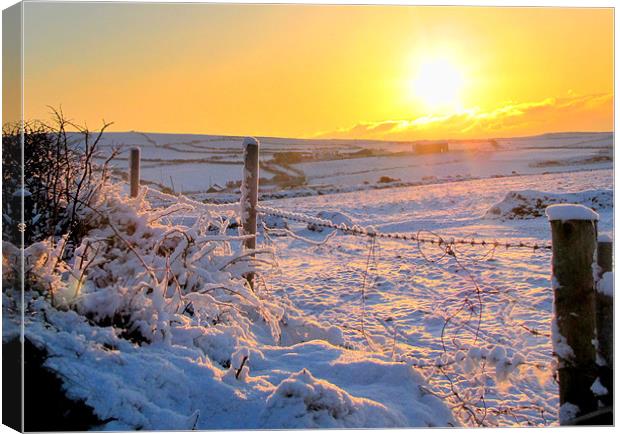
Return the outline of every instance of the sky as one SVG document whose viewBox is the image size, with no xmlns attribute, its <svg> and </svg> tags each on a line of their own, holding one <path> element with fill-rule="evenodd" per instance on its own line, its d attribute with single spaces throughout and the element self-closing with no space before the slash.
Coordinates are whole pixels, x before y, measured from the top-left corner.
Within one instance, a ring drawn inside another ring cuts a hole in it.
<svg viewBox="0 0 620 434">
<path fill-rule="evenodd" d="M 521 136 L 556 131 L 612 131 L 613 123 L 613 10 L 609 8 L 549 8 L 191 4 L 26 3 L 24 13 L 24 112 L 27 119 L 49 119 L 49 106 L 59 107 L 75 121 L 96 128 L 103 120 L 114 122 L 110 130 L 294 137 L 309 137 L 400 140 Z"/>
</svg>

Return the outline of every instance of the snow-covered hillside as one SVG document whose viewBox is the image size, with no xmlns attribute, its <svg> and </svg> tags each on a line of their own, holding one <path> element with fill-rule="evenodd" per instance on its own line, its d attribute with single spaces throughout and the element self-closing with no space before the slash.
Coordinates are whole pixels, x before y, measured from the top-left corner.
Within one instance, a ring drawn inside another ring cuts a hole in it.
<svg viewBox="0 0 620 434">
<path fill-rule="evenodd" d="M 448 182 L 456 180 L 588 169 L 612 168 L 613 133 L 559 133 L 539 136 L 470 141 L 449 141 L 449 152 L 444 154 L 418 155 L 414 150 L 417 142 L 392 142 L 352 140 L 261 138 L 261 179 L 267 182 L 261 188 L 265 191 L 278 191 L 303 188 L 314 190 L 323 189 L 366 189 L 370 186 L 386 186 L 380 181 L 382 176 L 408 184 L 421 183 Z M 131 132 L 127 133 L 104 133 L 102 141 L 103 148 L 117 146 L 123 150 L 114 162 L 120 176 L 126 170 L 129 147 L 138 146 L 142 149 L 142 180 L 176 191 L 198 195 L 215 185 L 222 187 L 231 182 L 228 192 L 233 192 L 242 175 L 242 137 Z M 275 159 L 278 153 L 296 153 L 296 159 L 285 165 Z"/>
</svg>

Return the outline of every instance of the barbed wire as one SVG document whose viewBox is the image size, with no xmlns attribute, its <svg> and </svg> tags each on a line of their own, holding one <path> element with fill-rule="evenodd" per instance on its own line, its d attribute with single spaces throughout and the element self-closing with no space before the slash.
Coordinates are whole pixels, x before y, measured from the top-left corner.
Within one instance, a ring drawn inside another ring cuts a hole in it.
<svg viewBox="0 0 620 434">
<path fill-rule="evenodd" d="M 376 244 L 377 239 L 388 239 L 415 242 L 422 257 L 428 264 L 438 265 L 444 259 L 454 261 L 458 269 L 465 272 L 464 278 L 472 287 L 472 300 L 468 295 L 457 308 L 445 316 L 440 338 L 443 355 L 448 353 L 446 338 L 450 324 L 455 323 L 457 330 L 452 330 L 450 334 L 458 333 L 464 325 L 473 335 L 473 345 L 477 344 L 481 333 L 483 305 L 482 297 L 485 293 L 470 270 L 465 265 L 460 258 L 464 253 L 456 245 L 484 247 L 488 250 L 476 258 L 469 258 L 472 262 L 477 263 L 493 256 L 498 248 L 520 248 L 534 251 L 551 249 L 551 245 L 547 244 L 485 240 L 470 238 L 448 238 L 428 230 L 420 230 L 416 233 L 382 233 L 372 226 L 365 227 L 343 223 L 338 224 L 330 220 L 258 205 L 257 212 L 261 214 L 298 222 L 317 227 L 332 229 L 346 234 L 369 238 L 368 252 L 362 274 L 361 291 L 361 315 L 359 327 L 354 330 L 361 334 L 372 351 L 381 352 L 366 328 L 369 315 L 378 320 L 373 312 L 366 309 L 366 293 L 374 288 L 371 269 L 377 271 Z M 530 424 L 529 416 L 519 413 L 516 408 L 509 406 L 495 409 L 488 407 L 484 394 L 476 399 L 464 397 L 460 383 L 462 379 L 460 374 L 449 366 L 457 362 L 451 362 L 446 365 L 431 364 L 427 366 L 415 366 L 420 369 L 438 370 L 442 377 L 449 385 L 450 401 L 467 415 L 466 419 L 478 426 L 488 426 L 487 415 L 489 411 L 499 415 L 503 413 L 510 414 L 516 419 L 518 415 Z M 269 228 L 265 221 L 261 221 L 265 236 L 269 239 L 269 234 L 289 236 L 316 246 L 323 245 L 333 238 L 335 232 L 329 234 L 320 242 L 305 238 L 286 228 Z M 213 212 L 224 211 L 241 212 L 239 203 L 218 205 L 206 204 L 181 196 L 181 204 L 193 206 L 197 210 Z M 392 343 L 392 359 L 397 344 L 411 346 L 410 342 L 397 332 L 397 327 L 393 324 Z M 523 324 L 516 324 L 519 328 L 534 335 L 548 336 Z M 438 249 L 438 255 L 432 257 L 422 249 L 425 244 Z M 159 199 L 169 201 L 180 197 L 158 192 Z M 524 364 L 541 369 L 545 366 L 529 362 Z M 541 412 L 544 421 L 544 407 L 537 405 Z M 467 319 L 458 319 L 462 315 L 466 315 Z M 488 336 L 483 341 L 489 342 Z"/>
<path fill-rule="evenodd" d="M 506 249 L 515 248 L 527 249 L 534 251 L 552 250 L 552 244 L 546 244 L 492 240 L 468 238 L 444 237 L 434 232 L 427 230 L 420 230 L 416 233 L 385 233 L 377 231 L 374 227 L 364 227 L 357 225 L 349 226 L 344 223 L 337 224 L 329 220 L 261 205 L 257 205 L 257 211 L 262 214 L 321 227 L 334 229 L 350 235 L 406 241 L 435 245 L 445 248 L 445 254 L 453 255 L 453 245 L 464 245 L 486 247 L 490 249 L 484 257 L 495 252 L 497 248 L 502 247 Z M 199 210 L 211 212 L 240 211 L 240 202 L 210 203 L 199 202 L 181 194 L 177 195 L 167 194 L 147 186 L 145 191 L 148 195 L 157 197 L 160 201 L 173 201 L 191 206 Z M 431 237 L 422 236 L 421 233 L 429 233 Z"/>
<path fill-rule="evenodd" d="M 320 218 L 259 205 L 258 212 L 262 214 L 307 224 L 311 226 L 334 229 L 324 240 L 318 243 L 299 236 L 293 237 L 314 245 L 323 245 L 332 238 L 336 231 L 367 238 L 369 242 L 367 255 L 362 265 L 362 275 L 360 285 L 361 299 L 359 327 L 344 326 L 360 334 L 372 351 L 377 352 L 390 351 L 377 343 L 367 328 L 367 321 L 372 318 L 384 327 L 392 342 L 392 360 L 398 346 L 418 346 L 403 335 L 395 323 L 390 322 L 391 329 L 371 310 L 367 312 L 366 299 L 367 293 L 376 289 L 374 280 L 371 275 L 378 272 L 376 252 L 378 238 L 410 241 L 417 245 L 421 258 L 429 265 L 442 268 L 450 262 L 456 266 L 455 275 L 467 282 L 468 288 L 462 301 L 443 316 L 440 341 L 442 353 L 450 360 L 454 356 L 447 356 L 457 344 L 456 337 L 463 329 L 472 335 L 472 346 L 506 345 L 482 330 L 483 296 L 489 292 L 479 284 L 478 279 L 462 259 L 477 264 L 492 257 L 499 247 L 518 247 L 536 250 L 546 248 L 538 244 L 510 243 L 497 241 L 448 239 L 431 231 L 421 230 L 414 234 L 382 234 L 374 228 L 343 224 Z M 436 390 L 447 392 L 448 402 L 461 413 L 462 421 L 477 426 L 487 426 L 496 424 L 487 417 L 492 413 L 495 417 L 512 416 L 519 423 L 536 424 L 532 415 L 526 414 L 515 406 L 502 404 L 499 408 L 489 407 L 484 392 L 479 396 L 470 396 L 465 392 L 470 383 L 459 370 L 457 360 L 444 363 L 432 363 L 412 366 L 427 371 L 428 381 L 432 381 Z M 294 233 L 289 229 L 269 228 L 264 218 L 262 224 L 266 237 L 269 233 L 290 236 Z M 524 324 L 515 324 L 523 332 L 539 336 L 548 337 L 546 333 L 531 328 Z M 520 365 L 540 370 L 548 369 L 542 361 L 522 361 Z M 474 258 L 468 258 L 466 254 L 468 245 L 487 247 Z M 485 378 L 492 374 L 488 370 L 483 356 L 480 371 L 477 375 Z M 542 421 L 546 423 L 544 406 L 537 403 L 531 407 L 539 409 Z M 464 244 L 465 248 L 458 248 L 457 244 Z M 517 389 L 521 390 L 520 386 L 513 384 Z M 447 340 L 451 342 L 449 350 Z M 447 382 L 443 387 L 440 382 Z"/>
<path fill-rule="evenodd" d="M 316 226 L 338 230 L 346 234 L 376 238 L 390 239 L 423 243 L 445 247 L 446 253 L 450 255 L 454 245 L 461 245 L 480 246 L 495 249 L 502 247 L 507 249 L 512 248 L 521 248 L 534 251 L 541 250 L 552 250 L 551 244 L 546 244 L 519 242 L 513 242 L 493 240 L 457 238 L 451 237 L 446 239 L 442 236 L 431 231 L 425 230 L 421 230 L 416 233 L 386 233 L 378 232 L 374 227 L 364 227 L 357 225 L 349 226 L 343 223 L 338 224 L 329 220 L 286 211 L 259 205 L 256 210 L 262 214 L 308 224 Z M 425 237 L 420 234 L 427 232 L 433 237 Z"/>
<path fill-rule="evenodd" d="M 164 202 L 169 202 L 182 204 L 190 206 L 197 210 L 205 212 L 220 212 L 231 211 L 240 212 L 240 202 L 208 203 L 204 203 L 190 198 L 182 194 L 175 195 L 162 192 L 148 186 L 143 186 L 146 195 Z"/>
</svg>

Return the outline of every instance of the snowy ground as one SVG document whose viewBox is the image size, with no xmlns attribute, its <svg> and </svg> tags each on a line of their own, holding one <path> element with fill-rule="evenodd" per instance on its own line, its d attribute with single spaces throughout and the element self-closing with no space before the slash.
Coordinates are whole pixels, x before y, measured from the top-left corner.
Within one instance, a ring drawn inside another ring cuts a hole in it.
<svg viewBox="0 0 620 434">
<path fill-rule="evenodd" d="M 261 163 L 272 162 L 275 153 L 284 151 L 303 152 L 316 159 L 290 166 L 306 176 L 306 188 L 321 188 L 362 189 L 379 184 L 381 176 L 397 179 L 404 183 L 432 182 L 522 174 L 608 168 L 612 168 L 613 133 L 561 133 L 529 137 L 476 141 L 449 141 L 450 153 L 434 155 L 418 155 L 413 152 L 414 142 L 389 142 L 385 141 L 261 138 Z M 197 195 L 215 184 L 223 186 L 230 181 L 240 181 L 242 176 L 242 137 L 131 132 L 127 133 L 105 133 L 101 145 L 104 151 L 111 147 L 119 147 L 122 151 L 112 165 L 126 172 L 129 147 L 138 146 L 142 149 L 142 179 L 177 191 Z M 350 158 L 354 152 L 372 151 L 376 156 Z M 269 180 L 275 174 L 263 168 L 260 176 Z M 281 172 L 290 173 L 290 168 L 276 166 Z"/>
<path fill-rule="evenodd" d="M 453 152 L 435 155 L 413 155 L 388 157 L 374 157 L 359 159 L 340 160 L 325 162 L 307 163 L 296 165 L 309 175 L 310 182 L 316 182 L 340 185 L 361 184 L 365 182 L 374 183 L 382 176 L 388 176 L 406 182 L 418 182 L 426 179 L 443 180 L 460 177 L 476 178 L 518 174 L 565 171 L 578 165 L 574 161 L 591 159 L 588 165 L 592 168 L 610 167 L 610 161 L 596 161 L 596 157 L 601 155 L 598 149 L 563 150 L 561 159 L 557 157 L 559 151 L 548 149 L 537 149 L 535 153 L 530 149 L 469 152 Z"/>
<path fill-rule="evenodd" d="M 257 286 L 253 291 L 244 276 L 253 260 L 240 246 L 241 238 L 225 232 L 225 224 L 218 219 L 223 213 L 238 214 L 238 206 L 209 207 L 189 201 L 156 210 L 141 196 L 129 199 L 118 184 L 107 184 L 98 189 L 80 219 L 89 230 L 66 257 L 64 239 L 39 241 L 25 248 L 26 292 L 19 291 L 19 250 L 11 244 L 3 241 L 3 343 L 13 342 L 20 337 L 20 323 L 24 320 L 24 338 L 42 354 L 40 362 L 29 353 L 32 369 L 49 369 L 61 382 L 65 396 L 89 406 L 100 424 L 89 427 L 98 430 L 147 430 L 414 427 L 459 425 L 443 401 L 429 392 L 427 383 L 415 368 L 367 351 L 360 351 L 345 342 L 341 328 L 318 321 L 279 296 Z M 170 223 L 171 215 L 191 210 L 200 217 L 183 226 Z M 272 251 L 258 251 L 256 260 L 273 264 Z M 19 313 L 23 299 L 24 317 Z"/>
<path fill-rule="evenodd" d="M 291 237 L 270 237 L 278 251 L 279 271 L 267 277 L 268 287 L 318 319 L 343 328 L 347 340 L 356 347 L 383 354 L 387 359 L 404 360 L 417 366 L 430 365 L 443 355 L 452 361 L 475 348 L 505 352 L 509 359 L 519 353 L 527 362 L 503 382 L 503 370 L 487 366 L 488 376 L 475 377 L 466 359 L 445 369 L 446 376 L 436 368 L 422 368 L 436 394 L 450 396 L 449 401 L 456 405 L 460 402 L 450 391 L 450 380 L 462 395 L 472 391 L 482 382 L 483 403 L 477 395 L 468 399 L 480 419 L 501 424 L 557 424 L 557 385 L 551 376 L 553 365 L 550 331 L 552 296 L 550 281 L 550 252 L 499 248 L 491 254 L 488 248 L 459 247 L 455 258 L 441 255 L 437 247 L 399 241 L 378 240 L 375 254 L 369 257 L 369 242 L 367 238 L 339 234 L 319 247 Z M 426 229 L 448 237 L 549 243 L 549 224 L 544 217 L 522 220 L 484 218 L 486 211 L 503 199 L 509 191 L 534 190 L 565 192 L 612 188 L 614 175 L 610 169 L 572 173 L 513 177 L 384 190 L 380 192 L 361 192 L 274 201 L 268 205 L 314 216 L 318 210 L 335 210 L 349 215 L 354 223 L 363 226 L 373 225 L 382 232 L 415 232 Z M 611 234 L 613 210 L 608 203 L 600 211 L 599 232 Z M 294 232 L 317 242 L 327 234 L 309 231 L 303 224 L 288 223 Z M 466 410 L 460 409 L 461 420 L 469 418 Z M 480 327 L 477 322 L 480 305 L 482 309 Z M 604 190 L 600 195 L 610 198 Z M 478 300 L 476 286 L 481 290 Z"/>
<path fill-rule="evenodd" d="M 32 291 L 27 303 L 26 337 L 51 354 L 46 363 L 64 379 L 68 395 L 75 399 L 85 399 L 108 429 L 327 428 L 480 425 L 556 425 L 558 402 L 550 335 L 552 300 L 549 251 L 457 245 L 453 256 L 433 245 L 381 239 L 310 230 L 302 223 L 288 222 L 288 235 L 262 229 L 258 246 L 275 248 L 277 267 L 264 266 L 256 292 L 246 287 L 240 240 L 213 234 L 212 227 L 226 210 L 171 198 L 172 208 L 158 211 L 113 189 L 98 198 L 105 212 L 90 217 L 98 221 L 91 238 L 116 240 L 100 261 L 98 250 L 83 244 L 78 250 L 85 260 L 71 259 L 59 275 L 53 273 L 51 245 L 33 246 L 30 259 L 46 282 L 71 299 L 60 301 L 70 309 L 54 309 L 46 298 Z M 423 156 L 409 155 L 411 144 L 393 144 L 389 152 L 400 154 L 362 158 L 326 159 L 300 165 L 310 181 L 359 191 L 322 195 L 309 188 L 308 197 L 266 201 L 264 205 L 314 216 L 320 211 L 341 212 L 333 217 L 385 233 L 403 232 L 444 238 L 501 240 L 546 245 L 549 241 L 548 221 L 539 215 L 537 200 L 584 200 L 600 212 L 599 232 L 613 235 L 611 134 L 572 134 L 497 140 L 499 149 L 454 142 L 450 154 Z M 143 178 L 167 187 L 192 191 L 199 198 L 210 184 L 240 179 L 240 137 L 113 133 L 105 136 L 105 145 L 142 146 Z M 261 140 L 263 161 L 284 149 L 348 152 L 371 148 L 385 151 L 386 142 L 316 141 L 266 138 Z M 426 185 L 363 191 L 383 175 Z M 15 335 L 17 321 L 4 314 L 3 340 Z M 123 333 L 134 333 L 136 324 L 146 342 L 139 345 L 123 338 Z M 118 235 L 100 215 L 107 215 L 130 243 L 118 243 Z M 514 203 L 533 217 L 512 219 Z M 119 168 L 126 164 L 126 154 L 114 162 Z M 258 258 L 273 266 L 267 251 Z M 3 306 L 12 304 L 6 291 Z M 90 278 L 81 286 L 81 274 Z M 588 191 L 574 196 L 562 194 Z"/>
<path fill-rule="evenodd" d="M 348 345 L 392 361 L 401 361 L 417 367 L 427 378 L 434 392 L 452 404 L 461 424 L 540 425 L 557 424 L 557 385 L 552 377 L 554 369 L 550 338 L 552 295 L 549 283 L 550 251 L 487 249 L 461 246 L 454 257 L 443 255 L 435 246 L 380 240 L 370 255 L 369 239 L 340 234 L 318 247 L 290 237 L 273 236 L 260 242 L 274 245 L 278 251 L 279 271 L 266 276 L 268 288 L 279 296 L 285 297 L 311 316 L 342 328 Z M 345 159 L 329 159 L 293 165 L 306 174 L 308 186 L 280 193 L 284 196 L 304 195 L 309 197 L 267 201 L 265 205 L 315 216 L 321 210 L 342 212 L 362 227 L 372 225 L 382 232 L 434 231 L 446 237 L 493 239 L 544 244 L 549 241 L 548 224 L 533 199 L 534 214 L 514 219 L 513 209 L 523 209 L 519 195 L 562 201 L 581 201 L 590 207 L 603 200 L 599 232 L 612 232 L 613 199 L 610 190 L 613 184 L 612 164 L 613 134 L 603 133 L 569 133 L 520 138 L 497 139 L 497 147 L 484 143 L 450 142 L 451 153 L 436 155 L 413 155 L 410 144 L 319 142 L 299 140 L 261 140 L 264 160 L 282 148 L 303 151 L 316 146 L 341 153 L 345 148 L 389 150 L 380 156 Z M 502 365 L 462 355 L 480 351 L 505 353 L 504 361 L 525 360 L 507 379 Z M 193 172 L 184 172 L 182 165 L 171 173 L 194 187 L 194 197 L 199 198 L 200 181 Z M 327 235 L 307 230 L 303 224 L 289 222 L 290 228 L 298 235 L 319 243 Z M 391 187 L 376 183 L 382 175 L 420 186 L 371 190 L 372 186 Z M 349 193 L 317 195 L 317 190 L 324 187 L 324 191 L 353 190 Z M 226 179 L 235 179 L 235 170 L 227 170 Z M 589 196 L 569 194 L 592 189 Z M 436 360 L 442 358 L 447 367 L 437 368 Z M 233 153 L 236 142 L 232 140 L 226 149 Z M 236 194 L 230 194 L 223 199 L 236 200 Z M 499 215 L 488 211 L 500 209 Z"/>
</svg>

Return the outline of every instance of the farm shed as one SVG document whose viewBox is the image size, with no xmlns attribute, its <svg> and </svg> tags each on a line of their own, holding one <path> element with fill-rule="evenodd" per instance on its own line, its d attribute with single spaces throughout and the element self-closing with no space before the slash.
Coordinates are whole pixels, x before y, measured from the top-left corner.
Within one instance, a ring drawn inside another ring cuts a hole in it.
<svg viewBox="0 0 620 434">
<path fill-rule="evenodd" d="M 440 153 L 444 153 L 449 151 L 449 147 L 448 142 L 443 141 L 441 142 L 429 142 L 417 143 L 413 145 L 413 151 L 417 154 L 425 154 Z"/>
<path fill-rule="evenodd" d="M 208 188 L 207 193 L 219 193 L 225 190 L 225 188 L 216 183 L 214 184 Z"/>
</svg>

